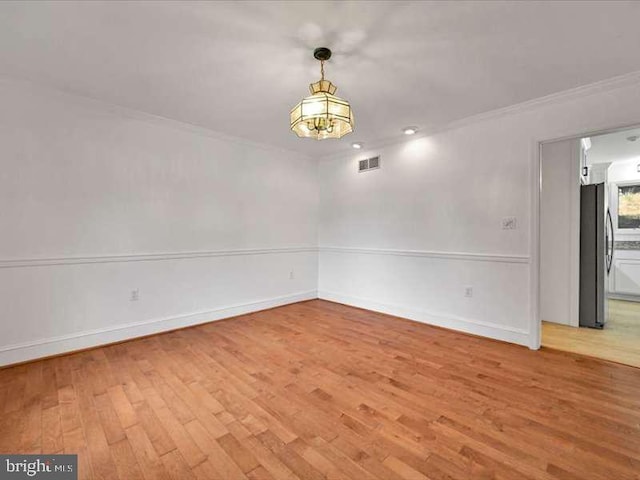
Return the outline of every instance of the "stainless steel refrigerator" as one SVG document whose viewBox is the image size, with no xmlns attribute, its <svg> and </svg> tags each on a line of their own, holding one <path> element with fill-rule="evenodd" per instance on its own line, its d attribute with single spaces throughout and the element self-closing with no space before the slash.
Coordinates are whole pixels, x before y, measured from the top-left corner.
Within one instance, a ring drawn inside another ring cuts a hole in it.
<svg viewBox="0 0 640 480">
<path fill-rule="evenodd" d="M 608 312 L 607 298 L 608 290 L 608 277 L 612 265 L 614 244 L 612 220 L 608 205 L 606 187 L 604 183 L 581 186 L 580 205 L 580 288 L 579 323 L 580 327 L 603 328 L 607 320 Z"/>
</svg>

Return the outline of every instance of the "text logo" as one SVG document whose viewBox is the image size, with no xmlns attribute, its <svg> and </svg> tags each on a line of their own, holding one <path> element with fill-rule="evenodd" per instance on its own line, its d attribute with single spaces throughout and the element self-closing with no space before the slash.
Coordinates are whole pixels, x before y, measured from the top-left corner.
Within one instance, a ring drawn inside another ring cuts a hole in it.
<svg viewBox="0 0 640 480">
<path fill-rule="evenodd" d="M 30 479 L 41 480 L 77 480 L 77 455 L 0 455 L 0 480 L 26 480 Z"/>
</svg>

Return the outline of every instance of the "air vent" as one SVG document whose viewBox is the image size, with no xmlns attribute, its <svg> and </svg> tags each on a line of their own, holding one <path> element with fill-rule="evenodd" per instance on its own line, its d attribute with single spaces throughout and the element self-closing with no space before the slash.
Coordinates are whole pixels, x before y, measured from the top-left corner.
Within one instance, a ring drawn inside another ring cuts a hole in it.
<svg viewBox="0 0 640 480">
<path fill-rule="evenodd" d="M 380 168 L 380 156 L 375 156 L 377 157 L 373 157 L 359 161 L 358 167 L 358 171 L 361 172 L 367 171 L 372 169 L 376 169 Z"/>
</svg>

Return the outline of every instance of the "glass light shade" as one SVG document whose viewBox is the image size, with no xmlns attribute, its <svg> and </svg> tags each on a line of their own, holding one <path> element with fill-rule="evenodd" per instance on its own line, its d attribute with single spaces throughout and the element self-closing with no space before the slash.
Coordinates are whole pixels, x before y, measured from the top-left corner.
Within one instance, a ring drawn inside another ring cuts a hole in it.
<svg viewBox="0 0 640 480">
<path fill-rule="evenodd" d="M 324 79 L 310 85 L 311 95 L 305 98 L 291 110 L 290 118 L 291 130 L 300 137 L 314 138 L 319 140 L 327 138 L 339 138 L 353 131 L 354 122 L 352 109 L 347 101 L 334 95 L 337 87 L 327 80 Z"/>
</svg>

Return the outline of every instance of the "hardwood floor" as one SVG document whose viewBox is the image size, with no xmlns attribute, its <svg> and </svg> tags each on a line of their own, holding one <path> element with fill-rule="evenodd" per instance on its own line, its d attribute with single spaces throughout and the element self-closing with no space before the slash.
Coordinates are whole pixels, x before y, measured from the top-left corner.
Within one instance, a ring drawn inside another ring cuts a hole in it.
<svg viewBox="0 0 640 480">
<path fill-rule="evenodd" d="M 6 453 L 78 453 L 81 479 L 336 479 L 379 480 L 510 479 L 582 479 L 623 480 L 640 478 L 640 369 L 550 350 L 535 352 L 525 348 L 466 335 L 324 301 L 314 300 L 170 333 L 0 370 L 0 451 Z"/>
<path fill-rule="evenodd" d="M 604 329 L 577 328 L 543 321 L 542 330 L 542 345 L 548 347 L 609 360 L 640 368 L 640 303 L 618 300 L 609 300 L 609 319 Z"/>
</svg>

